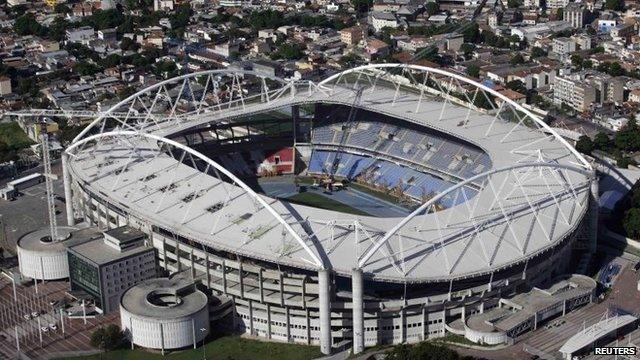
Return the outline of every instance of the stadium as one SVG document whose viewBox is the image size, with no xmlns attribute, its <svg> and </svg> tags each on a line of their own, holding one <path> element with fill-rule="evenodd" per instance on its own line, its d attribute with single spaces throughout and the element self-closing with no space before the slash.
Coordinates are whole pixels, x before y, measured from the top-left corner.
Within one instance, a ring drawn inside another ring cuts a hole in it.
<svg viewBox="0 0 640 360">
<path fill-rule="evenodd" d="M 592 166 L 564 139 L 529 110 L 490 87 L 440 69 L 404 64 L 379 64 L 358 67 L 329 76 L 320 82 L 283 79 L 245 69 L 217 70 L 188 74 L 152 85 L 117 104 L 81 132 L 62 156 L 69 225 L 81 218 L 105 229 L 128 224 L 146 232 L 157 253 L 161 267 L 170 273 L 186 272 L 216 295 L 232 299 L 236 329 L 270 339 L 320 345 L 323 354 L 351 344 L 357 354 L 366 346 L 419 341 L 457 331 L 452 323 L 497 307 L 502 299 L 521 294 L 586 266 L 595 247 L 597 182 Z M 528 323 L 519 323 L 506 333 L 510 339 L 527 330 Z"/>
</svg>

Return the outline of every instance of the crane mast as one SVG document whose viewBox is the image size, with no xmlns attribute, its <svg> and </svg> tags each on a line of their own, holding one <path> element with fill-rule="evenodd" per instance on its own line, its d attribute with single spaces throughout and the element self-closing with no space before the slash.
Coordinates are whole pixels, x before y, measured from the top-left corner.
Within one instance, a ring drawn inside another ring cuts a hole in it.
<svg viewBox="0 0 640 360">
<path fill-rule="evenodd" d="M 45 117 L 40 124 L 40 135 L 41 149 L 43 162 L 45 182 L 47 203 L 47 207 L 49 219 L 51 241 L 55 242 L 59 240 L 56 215 L 55 210 L 55 201 L 53 187 L 53 180 L 54 176 L 51 169 L 51 164 L 49 140 L 49 135 L 47 131 L 47 123 Z"/>
</svg>

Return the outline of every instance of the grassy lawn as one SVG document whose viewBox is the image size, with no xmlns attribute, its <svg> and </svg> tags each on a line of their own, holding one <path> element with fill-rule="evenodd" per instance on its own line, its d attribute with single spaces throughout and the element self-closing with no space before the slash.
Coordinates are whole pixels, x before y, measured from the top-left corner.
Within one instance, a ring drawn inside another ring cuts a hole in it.
<svg viewBox="0 0 640 360">
<path fill-rule="evenodd" d="M 291 344 L 267 342 L 242 338 L 235 336 L 223 336 L 206 343 L 206 351 L 207 359 L 234 360 L 272 359 L 297 360 L 313 359 L 322 356 L 319 347 Z M 159 352 L 149 352 L 142 350 L 119 349 L 100 355 L 85 356 L 68 358 L 60 358 L 59 360 L 169 360 L 182 360 L 203 359 L 203 349 L 199 347 L 195 349 L 191 349 L 170 353 L 163 357 Z"/>
<path fill-rule="evenodd" d="M 286 200 L 292 203 L 309 206 L 352 214 L 359 215 L 369 216 L 369 214 L 363 211 L 353 207 L 331 199 L 319 194 L 307 192 L 299 193 L 288 198 Z"/>
<path fill-rule="evenodd" d="M 6 123 L 0 123 L 0 140 L 7 144 L 10 149 L 16 149 L 14 150 L 25 148 L 33 144 L 33 141 L 27 137 L 25 133 L 19 126 L 17 122 L 10 122 Z"/>
</svg>

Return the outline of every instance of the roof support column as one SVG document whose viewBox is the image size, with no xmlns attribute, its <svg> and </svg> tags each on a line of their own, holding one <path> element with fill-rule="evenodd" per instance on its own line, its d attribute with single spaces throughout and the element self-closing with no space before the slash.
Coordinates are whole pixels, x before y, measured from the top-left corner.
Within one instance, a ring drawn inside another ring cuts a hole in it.
<svg viewBox="0 0 640 360">
<path fill-rule="evenodd" d="M 253 303 L 251 299 L 248 300 L 249 316 L 249 323 L 250 335 L 255 335 L 254 326 L 254 320 Z"/>
<path fill-rule="evenodd" d="M 330 296 L 331 292 L 330 281 L 330 270 L 326 269 L 320 269 L 318 272 L 318 285 L 320 324 L 320 344 L 321 352 L 326 355 L 331 354 L 332 347 L 331 324 L 331 313 Z"/>
<path fill-rule="evenodd" d="M 364 314 L 363 307 L 364 309 L 363 294 L 363 270 L 355 267 L 352 271 L 352 317 L 353 339 L 353 354 L 360 354 L 364 349 Z"/>
<path fill-rule="evenodd" d="M 62 162 L 62 168 L 64 189 L 66 214 L 68 226 L 75 226 L 75 221 L 72 198 L 71 177 L 69 173 L 68 164 L 68 154 L 63 151 L 61 160 Z"/>
<path fill-rule="evenodd" d="M 267 338 L 270 339 L 272 338 L 272 331 L 271 326 L 272 328 L 271 319 L 271 308 L 269 303 L 267 303 L 266 306 L 267 324 Z"/>
</svg>

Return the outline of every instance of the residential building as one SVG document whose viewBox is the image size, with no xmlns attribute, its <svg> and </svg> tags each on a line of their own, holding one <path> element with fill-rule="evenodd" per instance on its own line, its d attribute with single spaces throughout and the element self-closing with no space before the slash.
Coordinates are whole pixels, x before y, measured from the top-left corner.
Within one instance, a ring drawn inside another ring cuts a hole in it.
<svg viewBox="0 0 640 360">
<path fill-rule="evenodd" d="M 637 34 L 637 30 L 635 30 L 633 25 L 629 24 L 619 24 L 611 28 L 609 33 L 611 37 L 615 40 L 622 41 L 626 43 L 630 40 L 632 36 Z"/>
<path fill-rule="evenodd" d="M 349 46 L 352 46 L 357 44 L 362 40 L 363 36 L 363 31 L 367 31 L 362 28 L 363 27 L 358 26 L 354 26 L 340 30 L 340 37 L 341 41 Z"/>
<path fill-rule="evenodd" d="M 553 97 L 554 103 L 567 105 L 571 108 L 580 112 L 587 111 L 596 100 L 596 89 L 592 85 L 585 83 L 581 80 L 567 77 L 558 77 L 555 78 L 553 86 Z"/>
<path fill-rule="evenodd" d="M 500 26 L 500 22 L 502 17 L 502 11 L 489 10 L 491 11 L 490 12 L 487 17 L 487 22 L 488 26 L 494 29 L 498 28 Z"/>
<path fill-rule="evenodd" d="M 636 103 L 640 103 L 640 89 L 633 89 L 629 94 L 628 101 Z"/>
<path fill-rule="evenodd" d="M 571 24 L 572 27 L 580 29 L 584 26 L 586 18 L 587 13 L 585 8 L 582 4 L 578 3 L 572 3 L 567 5 L 563 12 L 563 20 Z"/>
<path fill-rule="evenodd" d="M 556 9 L 563 8 L 563 9 L 567 7 L 569 3 L 569 0 L 547 0 L 546 3 L 546 7 L 549 9 Z"/>
<path fill-rule="evenodd" d="M 370 59 L 383 57 L 389 55 L 389 45 L 383 41 L 376 39 L 368 39 L 365 48 L 365 53 Z"/>
<path fill-rule="evenodd" d="M 571 53 L 576 51 L 576 44 L 571 38 L 562 37 L 558 38 L 554 38 L 552 44 L 552 52 L 560 56 L 565 57 Z"/>
<path fill-rule="evenodd" d="M 378 12 L 380 13 L 373 13 L 371 16 L 372 21 L 371 23 L 375 31 L 377 32 L 381 31 L 384 27 L 392 28 L 396 28 L 400 27 L 400 23 L 394 14 L 388 13 Z"/>
<path fill-rule="evenodd" d="M 68 250 L 68 256 L 71 290 L 81 290 L 92 296 L 97 307 L 106 313 L 119 309 L 119 302 L 122 294 L 129 288 L 144 280 L 155 277 L 157 273 L 157 267 L 154 247 L 144 244 L 147 235 L 141 231 L 127 226 L 123 226 L 103 232 L 104 237 L 90 240 L 69 246 Z"/>
<path fill-rule="evenodd" d="M 12 93 L 11 79 L 10 78 L 5 76 L 1 76 L 0 79 L 0 96 L 4 96 Z"/>
<path fill-rule="evenodd" d="M 70 29 L 66 29 L 66 38 L 68 42 L 87 42 L 93 39 L 95 35 L 95 32 L 93 28 L 89 26 L 85 26 L 80 28 Z"/>
<path fill-rule="evenodd" d="M 582 50 L 590 50 L 592 47 L 592 40 L 590 36 L 586 34 L 579 34 L 571 36 L 571 39 L 576 43 L 577 49 Z"/>
<path fill-rule="evenodd" d="M 173 11 L 174 7 L 174 3 L 173 0 L 154 0 L 154 11 Z"/>
<path fill-rule="evenodd" d="M 559 103 L 563 103 L 579 111 L 584 111 L 589 109 L 592 105 L 615 104 L 621 104 L 624 100 L 624 89 L 625 83 L 623 77 L 614 77 L 595 71 L 585 70 L 580 72 L 559 77 L 556 77 L 553 85 L 554 95 L 554 102 Z"/>
<path fill-rule="evenodd" d="M 617 21 L 614 19 L 598 19 L 597 22 L 598 32 L 603 33 L 609 33 L 611 29 L 615 27 L 617 25 Z"/>
</svg>

